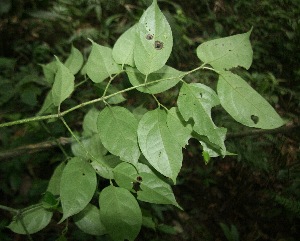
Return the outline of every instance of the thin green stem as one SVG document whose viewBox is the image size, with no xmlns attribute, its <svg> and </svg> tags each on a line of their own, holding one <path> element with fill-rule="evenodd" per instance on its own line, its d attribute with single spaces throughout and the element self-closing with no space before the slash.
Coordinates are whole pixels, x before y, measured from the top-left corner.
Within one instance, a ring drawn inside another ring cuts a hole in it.
<svg viewBox="0 0 300 241">
<path fill-rule="evenodd" d="M 156 81 L 147 82 L 145 78 L 146 82 L 142 84 L 130 87 L 111 94 L 106 96 L 101 97 L 90 101 L 84 102 L 67 110 L 64 111 L 57 114 L 54 114 L 42 116 L 37 116 L 23 119 L 15 121 L 8 122 L 0 124 L 0 128 L 5 127 L 22 124 L 27 123 L 44 120 L 55 118 L 59 118 L 73 111 L 88 105 L 96 103 L 101 101 L 105 101 L 107 99 L 117 95 L 142 87 L 146 86 L 150 84 L 154 84 L 159 82 L 176 78 L 182 78 L 187 75 L 192 73 L 200 69 L 203 69 L 205 65 L 206 64 L 202 64 L 202 65 L 190 71 L 183 73 L 183 75 L 178 77 L 167 78 L 155 80 Z"/>
<path fill-rule="evenodd" d="M 14 209 L 3 205 L 0 205 L 0 209 L 11 212 L 18 214 L 20 211 L 18 209 Z"/>
</svg>

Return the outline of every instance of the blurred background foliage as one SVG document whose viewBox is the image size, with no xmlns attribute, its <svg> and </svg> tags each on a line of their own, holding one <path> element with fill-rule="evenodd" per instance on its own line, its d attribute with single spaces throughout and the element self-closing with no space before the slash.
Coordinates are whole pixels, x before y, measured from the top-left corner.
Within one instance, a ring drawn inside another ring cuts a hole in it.
<svg viewBox="0 0 300 241">
<path fill-rule="evenodd" d="M 253 27 L 251 38 L 254 54 L 253 65 L 249 71 L 237 68 L 236 71 L 274 106 L 278 113 L 287 120 L 287 127 L 292 127 L 276 133 L 255 133 L 251 130 L 236 123 L 220 108 L 215 108 L 212 113 L 217 124 L 228 128 L 229 133 L 226 143 L 229 151 L 238 155 L 212 159 L 206 166 L 203 160 L 199 143 L 193 139 L 184 151 L 185 161 L 177 185 L 174 189 L 179 203 L 186 211 L 180 212 L 170 207 L 153 205 L 149 206 L 155 225 L 142 230 L 139 240 L 239 240 L 252 241 L 257 240 L 296 241 L 300 236 L 300 170 L 299 155 L 300 132 L 299 127 L 300 105 L 300 11 L 299 0 L 206 0 L 198 1 L 160 0 L 159 4 L 171 26 L 174 38 L 174 45 L 172 54 L 168 64 L 180 70 L 189 70 L 199 65 L 195 51 L 198 45 L 209 40 L 245 32 Z M 137 21 L 145 9 L 151 4 L 152 0 L 0 0 L 0 123 L 33 116 L 39 111 L 50 87 L 43 75 L 42 65 L 52 62 L 54 54 L 65 60 L 69 54 L 72 45 L 79 49 L 87 59 L 91 46 L 88 37 L 103 45 L 112 46 L 120 35 Z M 70 154 L 69 145 L 58 148 L 50 148 L 42 152 L 36 152 L 34 148 L 24 154 L 18 147 L 69 136 L 68 132 L 60 122 L 40 122 L 0 129 L 0 204 L 18 208 L 24 207 L 40 200 L 55 166 L 64 159 L 61 149 Z M 69 223 L 69 232 L 64 236 L 60 236 L 65 227 L 56 223 L 60 216 L 56 216 L 51 224 L 43 231 L 32 236 L 37 240 L 61 240 L 66 237 L 70 240 L 109 240 L 85 235 Z M 100 96 L 104 86 L 88 83 L 81 86 L 62 107 L 68 108 L 85 101 Z M 128 100 L 122 104 L 133 109 L 138 113 L 143 113 L 143 107 L 154 108 L 156 103 L 151 99 L 143 100 L 137 91 L 133 91 L 123 96 Z M 12 233 L 5 228 L 11 218 L 11 213 L 1 211 L 0 232 L 1 240 L 23 240 L 24 238 Z M 201 71 L 189 76 L 187 81 L 204 83 L 214 88 L 216 83 L 216 76 L 213 72 Z M 66 120 L 74 130 L 80 132 L 83 117 L 90 107 L 79 110 L 66 116 Z M 174 105 L 178 92 L 176 87 L 157 96 L 166 107 Z M 121 76 L 115 88 L 124 88 L 129 85 L 125 76 Z M 12 155 L 4 155 L 6 150 L 15 150 Z M 78 84 L 84 79 L 82 75 L 77 75 Z"/>
</svg>

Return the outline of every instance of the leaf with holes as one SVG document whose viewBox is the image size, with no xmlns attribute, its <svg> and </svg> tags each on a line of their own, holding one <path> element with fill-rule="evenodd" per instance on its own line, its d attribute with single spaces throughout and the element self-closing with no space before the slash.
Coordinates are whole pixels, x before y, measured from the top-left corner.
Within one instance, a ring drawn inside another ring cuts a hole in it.
<svg viewBox="0 0 300 241">
<path fill-rule="evenodd" d="M 74 90 L 74 81 L 75 77 L 74 76 L 66 66 L 60 62 L 58 58 L 56 58 L 57 62 L 57 67 L 58 69 L 56 73 L 54 83 L 51 91 L 52 95 L 52 99 L 53 103 L 55 106 L 59 106 L 63 101 L 69 97 Z"/>
<path fill-rule="evenodd" d="M 183 118 L 187 121 L 191 118 L 194 120 L 193 130 L 200 135 L 206 136 L 209 140 L 211 142 L 221 148 L 221 152 L 224 156 L 226 154 L 226 150 L 224 142 L 225 140 L 226 129 L 224 128 L 217 127 L 214 123 L 211 117 L 211 108 L 219 104 L 219 99 L 215 92 L 209 87 L 199 83 L 188 84 L 184 83 L 180 91 L 177 103 L 178 104 L 178 108 Z"/>
<path fill-rule="evenodd" d="M 29 234 L 32 234 L 37 232 L 41 230 L 47 226 L 50 223 L 53 213 L 45 209 L 44 209 L 42 205 L 37 205 L 39 206 L 31 206 L 21 213 L 23 214 L 18 217 L 16 215 L 13 220 L 8 226 L 9 229 L 16 233 L 21 234 L 26 234 L 26 232 L 23 227 L 22 222 L 23 220 L 23 223 L 27 230 Z M 19 219 L 22 218 L 22 221 Z"/>
<path fill-rule="evenodd" d="M 171 178 L 175 184 L 176 178 L 181 168 L 182 162 L 182 149 L 178 142 L 174 140 L 174 137 L 167 125 L 167 114 L 164 110 L 156 109 L 157 110 L 150 111 L 143 115 L 139 123 L 138 130 L 138 139 L 141 150 L 144 155 L 151 165 L 159 172 L 167 177 Z"/>
<path fill-rule="evenodd" d="M 114 174 L 115 180 L 119 186 L 127 189 L 128 190 L 132 190 L 133 186 L 133 182 L 134 183 L 140 182 L 140 190 L 137 191 L 138 199 L 142 201 L 158 204 L 171 204 L 179 208 L 181 208 L 176 201 L 172 190 L 170 185 L 165 182 L 155 175 L 153 171 L 147 166 L 143 164 L 139 163 L 137 164 L 136 168 L 128 163 L 120 163 L 114 170 Z M 140 181 L 136 180 L 140 177 Z"/>
<path fill-rule="evenodd" d="M 129 191 L 125 189 L 120 187 L 108 186 L 102 190 L 99 197 L 100 215 L 103 223 L 108 233 L 114 241 L 122 241 L 126 239 L 132 241 L 136 238 L 141 228 L 142 222 L 142 215 L 141 210 L 138 203 L 134 197 Z"/>
<path fill-rule="evenodd" d="M 177 84 L 181 79 L 182 75 L 183 77 L 183 72 L 177 70 L 173 68 L 166 65 L 164 67 L 148 75 L 147 79 L 147 83 L 149 83 L 149 85 L 142 87 L 137 88 L 137 90 L 142 91 L 140 92 L 155 94 L 163 92 L 171 88 Z M 130 83 L 134 86 L 140 85 L 145 83 L 146 77 L 146 76 L 137 70 L 138 69 L 128 67 L 130 68 L 126 68 L 126 72 L 128 76 Z M 158 80 L 162 80 L 162 81 L 155 83 L 151 84 L 151 82 L 154 82 Z"/>
<path fill-rule="evenodd" d="M 135 164 L 139 160 L 140 152 L 137 140 L 137 130 L 138 122 L 132 113 L 123 107 L 116 106 L 114 107 L 107 107 L 101 111 L 98 117 L 97 123 L 98 127 L 99 135 L 104 146 L 108 151 L 115 155 L 120 157 L 124 161 Z"/>
<path fill-rule="evenodd" d="M 77 227 L 82 231 L 88 234 L 92 235 L 96 235 L 98 236 L 106 234 L 107 232 L 102 222 L 101 221 L 100 210 L 95 206 L 91 204 L 88 204 L 85 208 L 85 209 L 78 213 L 79 214 L 74 215 L 74 222 Z"/>
<path fill-rule="evenodd" d="M 197 55 L 199 59 L 205 63 L 210 65 L 217 70 L 222 70 L 226 69 L 228 70 L 232 68 L 240 66 L 249 69 L 252 63 L 253 56 L 253 52 L 249 38 L 252 31 L 252 29 L 246 33 L 234 35 L 229 37 L 208 41 L 200 45 L 197 49 Z"/>
<path fill-rule="evenodd" d="M 147 9 L 141 17 L 138 24 L 136 36 L 136 40 L 134 52 L 134 58 L 135 64 L 137 68 L 142 74 L 147 75 L 162 68 L 165 64 L 169 57 L 171 53 L 173 44 L 173 40 L 171 28 L 166 18 L 159 8 L 156 0 L 154 0 L 150 7 Z"/>
<path fill-rule="evenodd" d="M 115 44 L 113 48 L 112 54 L 115 61 L 123 66 L 125 64 L 132 66 L 135 66 L 134 61 L 134 53 L 136 34 L 137 24 L 136 24 L 130 28 L 119 37 Z"/>
<path fill-rule="evenodd" d="M 83 64 L 83 57 L 81 53 L 78 49 L 73 46 L 72 45 L 71 53 L 70 55 L 65 62 L 65 66 L 69 69 L 72 74 L 75 75 L 81 68 Z"/>
<path fill-rule="evenodd" d="M 106 78 L 110 77 L 114 74 L 118 74 L 121 70 L 120 66 L 115 62 L 112 56 L 112 49 L 108 47 L 102 46 L 92 41 L 92 49 L 86 64 L 84 68 L 86 69 L 87 74 L 92 81 L 96 83 L 99 83 L 105 80 Z"/>
<path fill-rule="evenodd" d="M 95 171 L 92 167 L 88 162 L 84 161 L 77 157 L 73 157 L 67 164 L 63 171 L 61 179 L 60 188 L 60 195 L 62 208 L 63 212 L 63 216 L 60 223 L 69 217 L 73 215 L 78 213 L 84 209 L 91 200 L 93 196 L 96 189 L 97 184 L 97 180 Z"/>
<path fill-rule="evenodd" d="M 265 129 L 273 129 L 282 126 L 284 122 L 269 103 L 239 76 L 227 71 L 220 74 L 217 86 L 218 95 L 220 99 L 221 104 L 226 111 L 237 121 L 247 126 Z"/>
</svg>

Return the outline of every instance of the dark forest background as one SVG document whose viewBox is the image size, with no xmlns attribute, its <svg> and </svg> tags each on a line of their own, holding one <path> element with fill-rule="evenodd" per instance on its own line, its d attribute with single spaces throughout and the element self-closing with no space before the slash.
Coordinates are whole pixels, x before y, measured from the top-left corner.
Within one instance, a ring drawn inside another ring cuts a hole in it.
<svg viewBox="0 0 300 241">
<path fill-rule="evenodd" d="M 287 122 L 286 126 L 273 131 L 261 131 L 243 127 L 235 122 L 221 109 L 214 110 L 214 118 L 218 124 L 227 127 L 229 132 L 226 143 L 228 150 L 238 155 L 212 159 L 208 164 L 204 163 L 199 143 L 192 140 L 184 152 L 184 164 L 174 191 L 179 204 L 184 208 L 183 212 L 169 206 L 152 205 L 153 214 L 158 225 L 155 229 L 143 228 L 137 240 L 150 240 L 257 241 L 296 241 L 300 239 L 300 130 L 299 126 L 300 104 L 300 0 L 192 0 L 188 1 L 170 0 L 158 1 L 173 30 L 174 45 L 172 54 L 168 64 L 180 70 L 189 70 L 199 65 L 195 50 L 201 43 L 213 39 L 246 32 L 253 26 L 251 41 L 254 52 L 253 64 L 249 71 L 237 70 L 253 87 L 273 105 L 276 110 Z M 49 63 L 57 54 L 62 60 L 68 56 L 72 45 L 79 49 L 86 58 L 90 51 L 91 45 L 87 38 L 91 38 L 98 43 L 112 47 L 119 36 L 136 22 L 152 1 L 104 0 L 0 0 L 0 123 L 17 120 L 35 115 L 40 109 L 49 86 L 40 80 L 44 78 L 41 65 Z M 47 132 L 39 122 L 0 129 L 0 204 L 16 208 L 21 208 L 37 202 L 46 189 L 49 178 L 62 157 L 61 150 L 50 140 L 70 137 L 61 122 L 49 122 Z M 57 225 L 58 215 L 47 228 L 32 236 L 34 240 L 58 240 L 64 228 L 64 225 Z M 5 228 L 13 217 L 10 212 L 0 211 L 0 240 L 26 240 L 25 236 L 17 235 Z M 95 93 L 91 91 L 92 83 L 77 91 L 66 104 L 67 107 L 93 98 Z M 67 240 L 108 240 L 107 238 L 90 236 L 80 232 L 70 220 Z M 81 128 L 82 118 L 88 109 L 84 109 L 71 113 L 66 118 L 74 130 Z M 217 78 L 214 74 L 205 71 L 188 77 L 214 87 Z M 167 107 L 177 95 L 178 91 L 174 89 L 157 96 Z M 127 96 L 127 105 L 136 105 L 134 96 Z M 68 152 L 70 148 L 67 143 L 64 147 Z"/>
</svg>

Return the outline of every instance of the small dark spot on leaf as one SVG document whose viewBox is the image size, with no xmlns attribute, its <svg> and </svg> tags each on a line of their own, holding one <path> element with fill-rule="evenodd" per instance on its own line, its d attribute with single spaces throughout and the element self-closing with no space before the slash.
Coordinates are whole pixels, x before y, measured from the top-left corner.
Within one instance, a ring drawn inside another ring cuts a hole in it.
<svg viewBox="0 0 300 241">
<path fill-rule="evenodd" d="M 164 45 L 163 42 L 159 41 L 155 41 L 154 45 L 155 49 L 160 50 L 162 49 Z"/>
<path fill-rule="evenodd" d="M 85 173 L 82 173 L 83 176 L 85 176 Z"/>
<path fill-rule="evenodd" d="M 140 177 L 139 175 L 136 179 L 136 181 L 132 183 L 133 185 L 132 189 L 136 191 L 136 192 L 141 190 L 140 186 L 142 179 L 141 175 Z"/>
<path fill-rule="evenodd" d="M 232 51 L 230 48 L 229 51 Z"/>
<path fill-rule="evenodd" d="M 147 40 L 152 40 L 153 39 L 153 35 L 151 34 L 147 34 L 146 37 Z"/>
<path fill-rule="evenodd" d="M 253 124 L 257 124 L 259 120 L 259 117 L 254 115 L 251 115 L 251 120 L 255 123 Z"/>
</svg>

